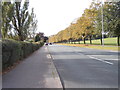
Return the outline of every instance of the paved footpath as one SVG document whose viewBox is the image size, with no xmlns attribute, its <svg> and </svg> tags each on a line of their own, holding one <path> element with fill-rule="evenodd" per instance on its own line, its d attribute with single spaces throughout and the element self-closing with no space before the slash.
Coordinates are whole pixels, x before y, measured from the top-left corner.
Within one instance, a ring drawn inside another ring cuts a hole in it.
<svg viewBox="0 0 120 90">
<path fill-rule="evenodd" d="M 48 50 L 46 46 L 43 46 L 43 47 L 36 51 L 27 58 L 14 69 L 8 73 L 4 75 L 3 75 L 2 79 L 3 78 L 2 82 L 3 86 L 3 88 L 62 88 L 62 83 L 61 85 L 60 79 L 57 72 L 55 67 L 53 63 L 50 55 Z"/>
</svg>

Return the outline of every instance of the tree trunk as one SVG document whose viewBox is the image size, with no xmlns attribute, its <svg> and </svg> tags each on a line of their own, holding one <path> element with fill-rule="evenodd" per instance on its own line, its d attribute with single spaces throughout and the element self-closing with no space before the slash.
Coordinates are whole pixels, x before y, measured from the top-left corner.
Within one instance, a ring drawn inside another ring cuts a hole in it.
<svg viewBox="0 0 120 90">
<path fill-rule="evenodd" d="M 21 32 L 18 31 L 19 40 L 22 41 L 24 40 Z"/>
<path fill-rule="evenodd" d="M 70 40 L 68 40 L 69 45 L 70 44 Z"/>
<path fill-rule="evenodd" d="M 120 36 L 118 36 L 117 41 L 117 45 L 120 46 Z"/>
<path fill-rule="evenodd" d="M 101 41 L 101 46 L 103 42 L 102 43 L 102 34 L 100 39 Z"/>
<path fill-rule="evenodd" d="M 92 36 L 90 34 L 90 44 L 92 44 Z"/>
<path fill-rule="evenodd" d="M 2 34 L 1 34 L 1 30 L 0 30 L 0 39 L 2 39 Z M 1 28 L 0 28 L 1 29 Z"/>
<path fill-rule="evenodd" d="M 20 41 L 23 41 L 24 40 L 22 36 L 19 36 Z"/>
<path fill-rule="evenodd" d="M 86 44 L 85 39 L 84 37 L 84 44 Z"/>
</svg>

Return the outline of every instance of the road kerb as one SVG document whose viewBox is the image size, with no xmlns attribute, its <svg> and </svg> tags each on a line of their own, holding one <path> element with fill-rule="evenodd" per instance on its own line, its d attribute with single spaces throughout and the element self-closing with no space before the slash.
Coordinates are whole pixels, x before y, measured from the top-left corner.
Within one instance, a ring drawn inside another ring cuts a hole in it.
<svg viewBox="0 0 120 90">
<path fill-rule="evenodd" d="M 63 85 L 62 85 L 60 77 L 58 73 L 54 64 L 52 60 L 52 57 L 50 53 L 48 48 L 47 47 L 48 52 L 51 57 L 50 61 L 51 59 L 51 66 L 52 72 L 51 72 L 55 82 L 57 82 L 55 84 L 53 83 L 50 84 L 54 84 L 56 87 L 54 88 L 59 88 L 63 89 Z M 53 88 L 52 86 L 51 88 Z"/>
</svg>

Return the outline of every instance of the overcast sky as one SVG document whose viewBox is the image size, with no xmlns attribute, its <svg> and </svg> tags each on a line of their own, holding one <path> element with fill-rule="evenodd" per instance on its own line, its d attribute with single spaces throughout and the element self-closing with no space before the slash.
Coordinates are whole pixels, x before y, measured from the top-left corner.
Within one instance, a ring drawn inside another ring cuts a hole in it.
<svg viewBox="0 0 120 90">
<path fill-rule="evenodd" d="M 86 9 L 84 8 L 88 8 L 92 0 L 29 0 L 31 8 L 32 7 L 34 7 L 36 16 L 37 16 L 38 22 L 38 28 L 37 32 L 44 32 L 45 35 L 48 36 L 55 34 L 60 31 L 63 30 L 70 25 L 71 21 L 72 22 L 82 15 L 84 10 Z"/>
</svg>

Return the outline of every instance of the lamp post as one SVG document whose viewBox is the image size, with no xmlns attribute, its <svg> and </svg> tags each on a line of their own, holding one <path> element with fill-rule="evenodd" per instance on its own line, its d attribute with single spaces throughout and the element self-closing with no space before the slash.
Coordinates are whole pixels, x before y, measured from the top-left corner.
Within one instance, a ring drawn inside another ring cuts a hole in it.
<svg viewBox="0 0 120 90">
<path fill-rule="evenodd" d="M 102 4 L 101 8 L 102 6 L 101 10 L 102 16 L 102 46 L 104 46 L 104 27 L 103 22 L 104 24 L 103 19 L 103 0 L 101 0 Z"/>
</svg>

